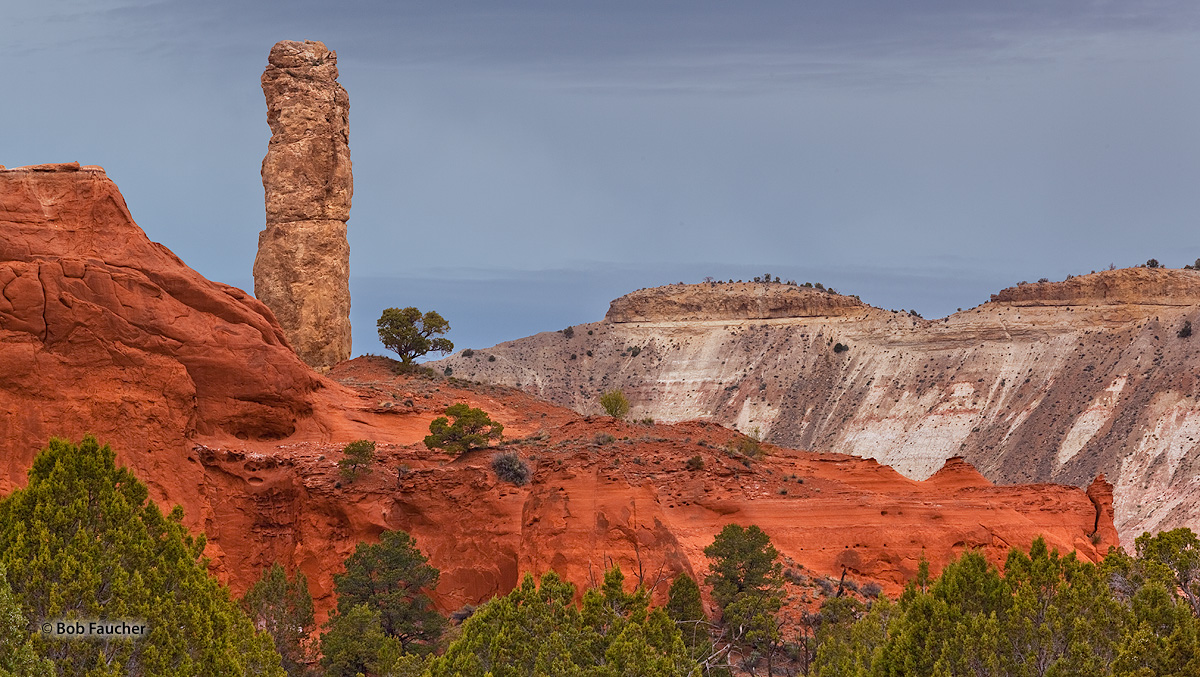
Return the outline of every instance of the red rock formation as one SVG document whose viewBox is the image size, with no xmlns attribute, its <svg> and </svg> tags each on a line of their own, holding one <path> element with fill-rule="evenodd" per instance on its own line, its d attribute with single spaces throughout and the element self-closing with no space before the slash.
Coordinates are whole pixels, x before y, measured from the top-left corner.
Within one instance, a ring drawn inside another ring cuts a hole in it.
<svg viewBox="0 0 1200 677">
<path fill-rule="evenodd" d="M 295 350 L 307 364 L 322 372 L 351 355 L 349 271 L 349 248 L 346 225 L 349 215 L 353 190 L 348 134 L 348 93 L 338 82 L 337 55 L 319 42 L 280 41 L 272 48 L 262 82 L 272 136 L 261 168 L 266 208 L 266 228 L 260 233 L 259 250 L 254 266 L 255 294 L 274 312 Z"/>
<path fill-rule="evenodd" d="M 769 447 L 765 459 L 744 459 L 728 449 L 739 437 L 716 424 L 632 425 L 605 418 L 588 419 L 511 389 L 393 374 L 381 358 L 359 358 L 330 372 L 341 384 L 314 374 L 289 349 L 270 311 L 237 289 L 207 281 L 145 235 L 131 220 L 123 199 L 101 169 L 66 165 L 0 171 L 0 440 L 3 445 L 0 492 L 19 484 L 35 451 L 56 434 L 77 438 L 90 431 L 111 444 L 164 505 L 182 504 L 188 527 L 208 533 L 213 570 L 240 595 L 274 560 L 306 572 L 322 614 L 332 606 L 332 576 L 358 541 L 375 539 L 383 529 L 408 529 L 444 576 L 434 599 L 445 610 L 508 591 L 522 573 L 554 569 L 585 586 L 613 561 L 662 593 L 674 572 L 704 573 L 703 549 L 726 522 L 761 525 L 797 571 L 880 581 L 894 592 L 924 556 L 938 566 L 963 549 L 982 548 L 994 560 L 1044 534 L 1052 546 L 1094 559 L 1115 540 L 1111 520 L 1101 483 L 1093 493 L 1056 485 L 993 487 L 962 461 L 951 462 L 926 483 L 907 479 L 874 461 Z M 455 459 L 420 444 L 431 420 L 454 402 L 484 408 L 505 425 L 509 446 L 533 467 L 531 484 L 520 488 L 498 481 L 490 467 L 491 450 L 474 451 Z M 364 438 L 377 440 L 380 459 L 367 477 L 347 484 L 335 465 L 346 442 Z M 703 459 L 703 470 L 686 469 L 693 455 Z"/>
<path fill-rule="evenodd" d="M 1108 482 L 1104 474 L 1099 474 L 1088 487 L 1086 493 L 1095 508 L 1095 520 L 1093 532 L 1093 539 L 1102 542 L 1117 542 L 1119 535 L 1114 525 L 1115 514 L 1113 504 L 1113 485 Z"/>
<path fill-rule="evenodd" d="M 926 481 L 929 485 L 954 490 L 975 487 L 991 487 L 991 483 L 961 456 L 956 456 L 947 460 L 942 468 L 929 477 Z"/>
<path fill-rule="evenodd" d="M 122 196 L 101 168 L 66 164 L 0 170 L 0 431 L 7 455 L 2 474 L 8 485 L 22 477 L 35 451 L 51 436 L 97 432 L 123 449 L 178 449 L 188 435 L 218 433 L 241 438 L 281 438 L 294 432 L 298 420 L 311 411 L 311 395 L 323 383 L 290 350 L 267 308 L 240 290 L 206 280 L 159 244 L 151 242 L 133 222 Z"/>
</svg>

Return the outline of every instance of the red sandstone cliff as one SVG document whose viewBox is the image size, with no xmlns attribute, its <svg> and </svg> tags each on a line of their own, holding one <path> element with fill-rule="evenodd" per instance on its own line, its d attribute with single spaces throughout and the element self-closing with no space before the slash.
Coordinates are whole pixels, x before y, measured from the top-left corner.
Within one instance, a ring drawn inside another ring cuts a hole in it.
<svg viewBox="0 0 1200 677">
<path fill-rule="evenodd" d="M 0 471 L 0 491 L 20 482 L 35 452 L 53 435 L 77 437 L 91 430 L 126 451 L 126 457 L 150 481 L 193 496 L 198 473 L 181 464 L 178 451 L 192 435 L 218 433 L 247 439 L 284 437 L 294 432 L 298 420 L 310 414 L 312 395 L 324 383 L 293 354 L 267 308 L 238 289 L 206 280 L 161 245 L 151 242 L 132 220 L 121 194 L 100 168 L 67 164 L 0 170 L 0 392 L 0 438 L 4 445 L 4 463 Z"/>
</svg>

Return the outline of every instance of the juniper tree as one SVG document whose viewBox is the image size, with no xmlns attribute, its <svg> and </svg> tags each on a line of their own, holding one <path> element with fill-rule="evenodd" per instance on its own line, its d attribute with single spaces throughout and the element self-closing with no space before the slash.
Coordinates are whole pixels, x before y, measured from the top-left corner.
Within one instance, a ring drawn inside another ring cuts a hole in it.
<svg viewBox="0 0 1200 677">
<path fill-rule="evenodd" d="M 313 656 L 307 641 L 314 625 L 314 607 L 304 573 L 297 571 L 293 580 L 289 581 L 284 568 L 278 563 L 274 563 L 251 588 L 241 600 L 241 605 L 254 623 L 272 637 L 276 649 L 281 655 L 284 669 L 290 677 L 308 674 L 308 664 Z"/>
<path fill-rule="evenodd" d="M 1139 537 L 1137 558 L 1114 548 L 1099 566 L 1049 549 L 1042 538 L 1035 539 L 1028 552 L 1012 548 L 1001 572 L 977 552 L 965 553 L 934 579 L 911 583 L 896 603 L 878 602 L 848 628 L 844 618 L 835 622 L 842 628 L 822 643 L 817 655 L 817 675 L 1082 675 L 1200 675 L 1200 629 L 1182 586 L 1188 578 L 1194 536 L 1184 532 Z"/>
<path fill-rule="evenodd" d="M 358 675 L 391 675 L 403 653 L 399 639 L 386 634 L 382 628 L 380 612 L 366 604 L 359 604 L 332 615 L 321 638 L 322 657 L 321 662 L 325 677 L 354 677 Z"/>
<path fill-rule="evenodd" d="M 704 612 L 699 586 L 691 576 L 685 573 L 680 573 L 669 587 L 667 604 L 664 608 L 666 612 L 679 627 L 690 656 L 696 661 L 705 661 L 713 652 L 713 646 L 710 635 L 708 620 Z"/>
<path fill-rule="evenodd" d="M 410 535 L 402 531 L 384 531 L 376 544 L 359 543 L 355 551 L 346 561 L 345 573 L 334 575 L 338 614 L 346 615 L 361 604 L 380 615 L 381 628 L 384 634 L 397 640 L 404 653 L 422 653 L 431 651 L 445 628 L 445 620 L 433 607 L 427 592 L 436 587 L 440 572 L 430 565 Z"/>
<path fill-rule="evenodd" d="M 490 439 L 500 439 L 504 426 L 492 420 L 488 413 L 478 408 L 471 408 L 467 403 L 458 403 L 449 407 L 445 411 L 446 416 L 436 418 L 430 424 L 430 434 L 424 438 L 424 444 L 430 449 L 439 448 L 451 453 L 460 454 L 478 447 L 486 447 Z"/>
<path fill-rule="evenodd" d="M 772 675 L 774 654 L 779 647 L 782 639 L 780 625 L 776 617 L 782 606 L 782 566 L 778 560 L 779 554 L 763 531 L 754 524 L 747 528 L 728 523 L 703 553 L 711 560 L 709 574 L 704 581 L 712 587 L 712 598 L 722 609 L 722 621 L 729 631 L 731 639 L 752 655 L 766 656 L 767 662 L 767 674 Z"/>
<path fill-rule="evenodd" d="M 372 465 L 375 459 L 375 442 L 367 440 L 357 440 L 346 445 L 343 449 L 344 458 L 337 462 L 342 475 L 350 481 L 355 480 L 361 474 L 370 473 Z"/>
<path fill-rule="evenodd" d="M 623 576 L 617 568 L 606 572 L 604 587 L 586 591 L 581 609 L 574 606 L 575 587 L 551 571 L 543 575 L 539 586 L 528 573 L 519 586 L 507 595 L 488 602 L 463 623 L 460 636 L 430 665 L 429 677 L 499 677 L 601 675 L 652 677 L 699 677 L 700 667 L 689 657 L 678 628 L 662 609 L 649 610 L 649 593 L 640 588 L 631 593 L 623 591 Z"/>
<path fill-rule="evenodd" d="M 0 501 L 0 564 L 7 567 L 8 580 L 27 620 L 36 624 L 64 618 L 133 619 L 148 624 L 148 634 L 143 639 L 117 638 L 102 642 L 62 640 L 38 636 L 32 640 L 37 653 L 53 662 L 59 675 L 264 675 L 284 677 L 279 657 L 268 634 L 258 632 L 221 585 L 207 574 L 203 536 L 191 537 L 181 523 L 184 514 L 178 506 L 166 517 L 149 497 L 147 488 L 128 469 L 116 467 L 114 451 L 89 436 L 77 444 L 55 438 L 34 460 L 27 485 Z"/>
<path fill-rule="evenodd" d="M 449 323 L 435 311 L 429 311 L 423 314 L 416 307 L 407 307 L 402 309 L 388 308 L 384 310 L 377 322 L 377 328 L 381 343 L 389 350 L 396 352 L 405 365 L 411 364 L 415 358 L 431 352 L 450 353 L 453 349 L 453 344 L 450 340 L 440 337 L 451 329 Z"/>
<path fill-rule="evenodd" d="M 48 660 L 39 656 L 34 647 L 27 620 L 22 612 L 20 604 L 12 592 L 8 582 L 4 566 L 0 564 L 0 677 L 39 677 L 53 673 L 53 664 Z"/>
</svg>

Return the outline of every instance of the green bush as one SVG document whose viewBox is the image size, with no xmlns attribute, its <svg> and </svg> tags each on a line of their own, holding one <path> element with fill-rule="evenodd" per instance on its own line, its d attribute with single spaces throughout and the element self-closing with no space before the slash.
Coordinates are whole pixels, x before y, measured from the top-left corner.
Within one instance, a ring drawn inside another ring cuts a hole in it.
<svg viewBox="0 0 1200 677">
<path fill-rule="evenodd" d="M 603 393 L 600 398 L 600 403 L 605 412 L 612 417 L 620 419 L 627 415 L 630 409 L 630 403 L 621 390 L 613 390 Z"/>
<path fill-rule="evenodd" d="M 7 677 L 40 677 L 54 673 L 54 667 L 50 660 L 40 657 L 36 651 L 29 630 L 32 626 L 27 621 L 23 614 L 19 600 L 14 596 L 8 583 L 5 567 L 0 563 L 0 675 Z"/>
<path fill-rule="evenodd" d="M 349 481 L 354 481 L 360 474 L 367 474 L 371 472 L 371 466 L 375 459 L 375 442 L 367 440 L 357 440 L 346 445 L 342 450 L 345 457 L 337 463 L 343 476 Z"/>
<path fill-rule="evenodd" d="M 694 455 L 688 459 L 685 465 L 686 469 L 690 471 L 697 471 L 703 469 L 704 465 L 704 461 L 702 457 L 698 455 Z"/>
<path fill-rule="evenodd" d="M 290 677 L 297 677 L 308 674 L 308 665 L 313 659 L 309 638 L 314 625 L 314 607 L 305 575 L 297 570 L 294 580 L 289 581 L 284 568 L 277 562 L 264 573 L 241 600 L 241 606 L 256 625 L 270 635 L 283 660 L 283 667 Z"/>
<path fill-rule="evenodd" d="M 1099 565 L 1081 560 L 1073 553 L 1062 556 L 1037 537 L 1027 552 L 1013 548 L 1000 570 L 979 552 L 966 552 L 945 567 L 938 578 L 930 579 L 927 563 L 921 562 L 917 576 L 896 602 L 879 599 L 869 607 L 852 608 L 837 617 L 825 617 L 818 632 L 817 675 L 889 674 L 1090 675 L 1100 676 L 1200 674 L 1200 660 L 1197 656 L 1200 606 L 1195 585 L 1200 540 L 1186 528 L 1136 538 L 1136 557 L 1114 547 Z M 845 604 L 844 598 L 829 598 L 824 605 Z M 865 596 L 877 591 L 868 584 L 861 587 Z"/>
<path fill-rule="evenodd" d="M 743 436 L 733 445 L 733 449 L 736 453 L 749 458 L 759 458 L 764 454 L 760 441 L 748 436 Z"/>
<path fill-rule="evenodd" d="M 359 604 L 345 611 L 332 614 L 321 636 L 322 657 L 321 662 L 324 677 L 359 677 L 363 675 L 383 675 L 392 673 L 403 652 L 399 640 L 383 632 L 380 612 L 366 604 Z"/>
<path fill-rule="evenodd" d="M 424 444 L 430 449 L 442 449 L 450 453 L 460 454 L 475 448 L 487 446 L 490 440 L 502 438 L 503 425 L 490 419 L 489 414 L 478 408 L 472 408 L 465 403 L 458 403 L 444 410 L 447 416 L 435 418 L 430 425 L 430 434 L 424 438 Z M 450 418 L 454 419 L 452 424 Z"/>
<path fill-rule="evenodd" d="M 465 677 L 543 675 L 599 675 L 651 677 L 687 677 L 700 675 L 701 667 L 689 656 L 679 629 L 664 610 L 649 608 L 650 594 L 642 587 L 631 593 L 624 592 L 623 576 L 618 568 L 607 570 L 602 588 L 588 590 L 583 596 L 582 611 L 575 604 L 575 587 L 551 571 L 543 575 L 539 586 L 529 574 L 510 594 L 490 600 L 462 623 L 460 636 L 430 665 L 429 677 Z"/>
</svg>

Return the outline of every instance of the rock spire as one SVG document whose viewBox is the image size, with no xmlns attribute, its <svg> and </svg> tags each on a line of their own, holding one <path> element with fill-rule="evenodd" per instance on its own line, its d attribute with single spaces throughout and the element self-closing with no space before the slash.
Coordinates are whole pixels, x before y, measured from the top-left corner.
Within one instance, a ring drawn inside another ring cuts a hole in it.
<svg viewBox="0 0 1200 677">
<path fill-rule="evenodd" d="M 255 296 L 273 311 L 294 350 L 309 365 L 322 373 L 351 354 L 349 271 L 349 247 L 346 227 L 353 193 L 352 171 L 348 141 L 348 93 L 337 81 L 336 53 L 317 41 L 280 41 L 270 50 L 269 63 L 261 78 L 272 134 L 261 172 L 265 194 L 266 226 L 259 236 L 259 248 L 254 266 Z"/>
</svg>

